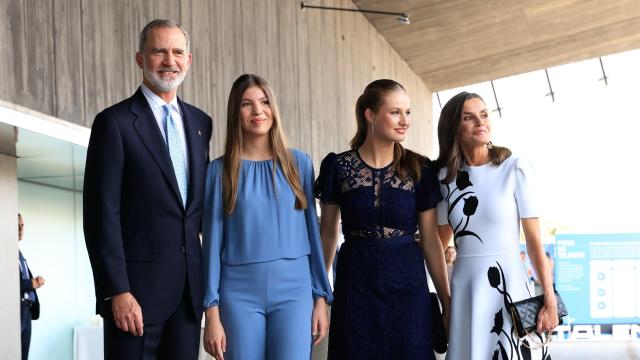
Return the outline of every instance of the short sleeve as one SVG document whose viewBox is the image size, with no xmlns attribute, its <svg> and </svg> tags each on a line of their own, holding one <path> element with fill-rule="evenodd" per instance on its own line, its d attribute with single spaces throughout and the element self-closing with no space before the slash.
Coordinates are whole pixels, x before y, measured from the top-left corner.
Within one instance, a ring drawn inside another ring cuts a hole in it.
<svg viewBox="0 0 640 360">
<path fill-rule="evenodd" d="M 425 211 L 429 209 L 435 208 L 442 199 L 439 182 L 432 163 L 428 163 L 421 168 L 421 177 L 416 188 L 416 210 L 419 212 Z"/>
<path fill-rule="evenodd" d="M 325 204 L 337 204 L 339 196 L 339 186 L 337 166 L 337 154 L 333 153 L 330 153 L 322 160 L 319 175 L 315 181 L 314 192 L 315 197 Z"/>
<path fill-rule="evenodd" d="M 535 186 L 535 182 L 533 170 L 533 166 L 528 161 L 521 159 L 517 159 L 514 170 L 516 183 L 515 193 L 515 197 L 519 215 L 520 218 L 534 218 L 539 217 L 539 211 Z"/>
</svg>

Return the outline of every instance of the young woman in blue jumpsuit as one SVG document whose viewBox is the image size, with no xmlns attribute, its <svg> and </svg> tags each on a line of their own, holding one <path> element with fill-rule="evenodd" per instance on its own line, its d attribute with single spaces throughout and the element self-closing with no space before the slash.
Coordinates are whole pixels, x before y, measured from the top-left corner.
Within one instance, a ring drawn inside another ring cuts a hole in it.
<svg viewBox="0 0 640 360">
<path fill-rule="evenodd" d="M 287 148 L 281 126 L 278 110 L 272 90 L 264 79 L 256 75 L 244 74 L 236 80 L 229 95 L 225 151 L 223 156 L 211 162 L 208 169 L 205 191 L 205 205 L 203 219 L 203 245 L 206 281 L 204 346 L 206 351 L 217 359 L 288 359 L 297 360 L 310 358 L 312 343 L 318 343 L 326 334 L 328 327 L 327 305 L 333 299 L 325 270 L 313 192 L 314 173 L 312 163 L 308 155 L 298 150 Z"/>
</svg>

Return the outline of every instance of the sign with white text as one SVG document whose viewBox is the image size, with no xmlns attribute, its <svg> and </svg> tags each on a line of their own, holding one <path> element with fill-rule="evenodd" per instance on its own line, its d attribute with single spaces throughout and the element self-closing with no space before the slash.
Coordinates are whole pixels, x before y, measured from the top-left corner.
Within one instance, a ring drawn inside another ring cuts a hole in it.
<svg viewBox="0 0 640 360">
<path fill-rule="evenodd" d="M 640 324 L 640 234 L 556 234 L 555 274 L 556 288 L 563 298 L 569 313 L 568 322 L 574 324 Z"/>
</svg>

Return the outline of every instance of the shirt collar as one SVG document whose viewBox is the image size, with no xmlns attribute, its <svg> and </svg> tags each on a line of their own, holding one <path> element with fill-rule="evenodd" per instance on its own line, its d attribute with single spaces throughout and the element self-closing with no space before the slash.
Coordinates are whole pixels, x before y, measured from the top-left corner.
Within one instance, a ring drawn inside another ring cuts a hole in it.
<svg viewBox="0 0 640 360">
<path fill-rule="evenodd" d="M 167 104 L 164 100 L 156 94 L 143 83 L 142 83 L 140 87 L 144 95 L 152 109 L 153 110 L 161 110 L 162 106 Z M 176 95 L 168 104 L 171 105 L 172 109 L 177 112 L 181 114 Z"/>
</svg>

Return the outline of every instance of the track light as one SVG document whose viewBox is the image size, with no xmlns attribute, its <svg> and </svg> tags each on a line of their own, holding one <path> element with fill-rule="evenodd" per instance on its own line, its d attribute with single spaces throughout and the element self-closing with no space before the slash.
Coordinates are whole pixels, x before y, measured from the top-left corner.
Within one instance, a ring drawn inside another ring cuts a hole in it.
<svg viewBox="0 0 640 360">
<path fill-rule="evenodd" d="M 399 16 L 396 20 L 401 23 L 404 24 L 408 25 L 410 24 L 410 20 L 408 16 L 409 15 L 402 14 L 404 15 Z"/>
<path fill-rule="evenodd" d="M 403 24 L 410 24 L 410 20 L 409 15 L 405 13 L 393 12 L 382 11 L 370 10 L 346 8 L 319 6 L 308 5 L 301 1 L 301 8 L 303 11 L 307 8 L 312 9 L 331 10 L 340 11 L 346 11 L 353 12 L 366 13 L 397 16 L 396 20 Z"/>
</svg>

